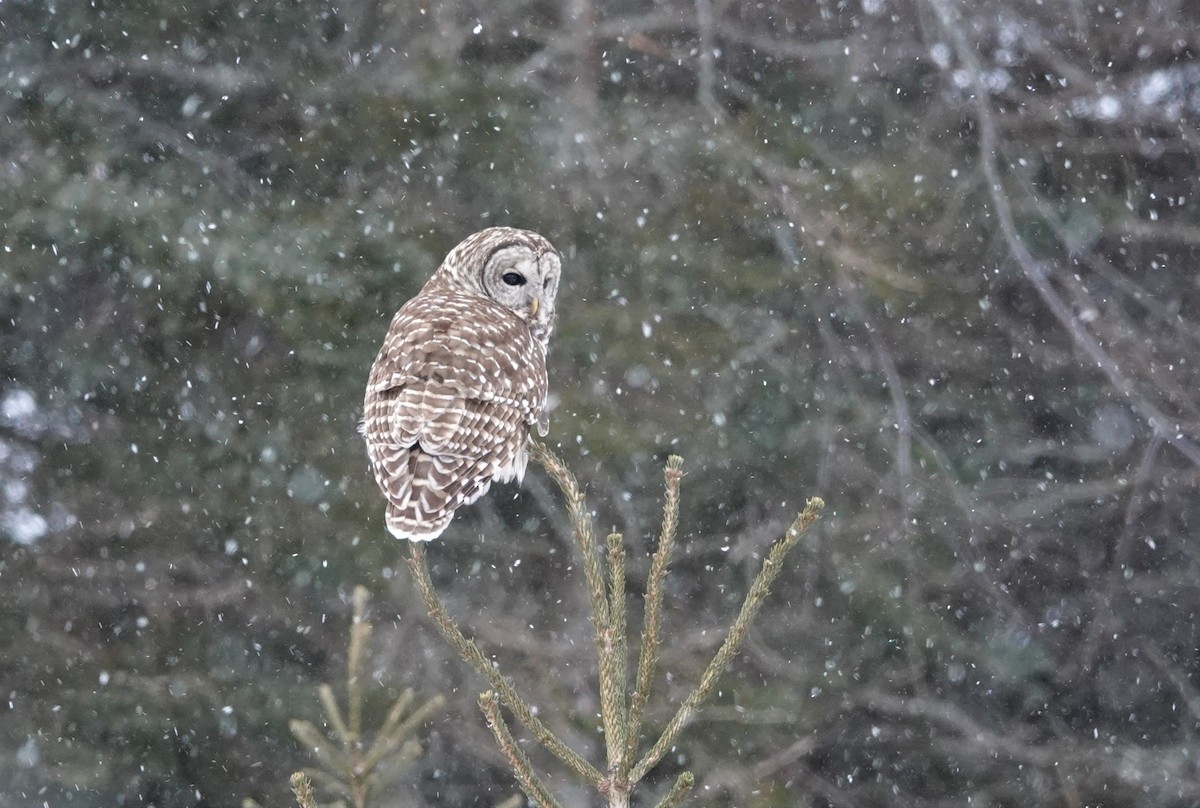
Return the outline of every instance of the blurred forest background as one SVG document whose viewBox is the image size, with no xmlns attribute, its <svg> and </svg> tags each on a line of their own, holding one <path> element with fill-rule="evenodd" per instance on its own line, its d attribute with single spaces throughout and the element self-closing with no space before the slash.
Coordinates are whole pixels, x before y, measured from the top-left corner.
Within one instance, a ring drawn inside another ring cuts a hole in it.
<svg viewBox="0 0 1200 808">
<path fill-rule="evenodd" d="M 665 667 L 650 720 L 663 721 L 709 657 L 767 546 L 812 494 L 828 501 L 826 517 L 797 550 L 715 703 L 650 777 L 647 801 L 687 767 L 699 775 L 693 806 L 1193 806 L 1200 802 L 1200 544 L 1200 10 L 1185 1 L 611 0 L 139 0 L 2 0 L 0 25 L 0 802 L 13 806 L 286 806 L 288 774 L 311 760 L 287 732 L 288 718 L 320 719 L 315 684 L 343 675 L 349 591 L 362 582 L 374 593 L 373 691 L 382 706 L 406 685 L 450 701 L 424 728 L 425 751 L 379 804 L 494 807 L 517 791 L 474 703 L 483 685 L 431 630 L 402 561 L 407 549 L 388 537 L 356 428 L 366 373 L 391 316 L 462 236 L 495 223 L 546 233 L 566 256 L 551 363 L 551 443 L 587 485 L 600 527 L 626 531 L 632 591 L 643 584 L 668 452 L 686 457 L 680 558 L 669 583 Z M 434 577 L 450 607 L 563 736 L 601 760 L 586 603 L 562 511 L 545 473 L 533 468 L 523 487 L 498 486 L 430 548 Z M 553 781 L 570 804 L 588 804 L 563 775 Z"/>
</svg>

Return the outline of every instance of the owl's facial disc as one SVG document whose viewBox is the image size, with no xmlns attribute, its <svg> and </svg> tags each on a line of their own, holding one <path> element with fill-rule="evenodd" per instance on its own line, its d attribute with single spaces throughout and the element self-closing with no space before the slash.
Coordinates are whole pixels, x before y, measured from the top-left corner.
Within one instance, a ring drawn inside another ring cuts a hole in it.
<svg viewBox="0 0 1200 808">
<path fill-rule="evenodd" d="M 526 245 L 516 244 L 501 247 L 493 252 L 485 264 L 481 278 L 486 295 L 511 310 L 532 326 L 538 326 L 544 333 L 548 331 L 554 315 L 554 301 L 557 290 L 560 261 L 556 253 L 537 253 Z"/>
<path fill-rule="evenodd" d="M 537 263 L 538 271 L 536 280 L 530 280 L 535 287 L 535 293 L 531 300 L 530 317 L 538 325 L 541 332 L 548 336 L 553 327 L 556 309 L 555 304 L 561 270 L 561 261 L 558 253 L 543 253 L 538 256 Z"/>
</svg>

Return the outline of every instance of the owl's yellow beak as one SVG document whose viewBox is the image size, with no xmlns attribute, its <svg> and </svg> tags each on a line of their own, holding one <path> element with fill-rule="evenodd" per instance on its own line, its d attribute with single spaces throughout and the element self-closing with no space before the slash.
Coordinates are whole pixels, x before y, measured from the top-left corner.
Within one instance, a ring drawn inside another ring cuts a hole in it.
<svg viewBox="0 0 1200 808">
<path fill-rule="evenodd" d="M 536 316 L 537 312 L 539 308 L 539 301 L 537 298 L 533 298 L 530 303 L 529 310 L 531 317 Z"/>
</svg>

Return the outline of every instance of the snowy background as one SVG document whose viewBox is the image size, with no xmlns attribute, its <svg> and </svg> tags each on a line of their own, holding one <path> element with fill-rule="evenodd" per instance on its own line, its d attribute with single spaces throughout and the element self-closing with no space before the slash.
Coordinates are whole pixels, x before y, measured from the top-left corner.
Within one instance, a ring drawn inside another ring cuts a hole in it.
<svg viewBox="0 0 1200 808">
<path fill-rule="evenodd" d="M 687 459 L 680 557 L 669 583 L 664 667 L 650 719 L 664 721 L 712 653 L 766 546 L 813 494 L 828 501 L 826 517 L 798 549 L 715 702 L 649 778 L 647 800 L 688 767 L 699 774 L 694 806 L 1192 806 L 1200 802 L 1200 544 L 1200 12 L 1180 2 L 612 0 L 1 1 L 0 9 L 0 787 L 3 805 L 236 808 L 244 797 L 286 806 L 288 773 L 312 760 L 287 733 L 288 718 L 320 719 L 316 684 L 342 677 L 349 591 L 362 582 L 374 593 L 374 696 L 382 706 L 406 685 L 450 701 L 421 733 L 427 749 L 379 805 L 497 806 L 517 790 L 474 705 L 483 687 L 425 621 L 355 432 L 366 373 L 391 316 L 463 235 L 496 223 L 543 232 L 566 256 L 551 363 L 551 442 L 588 487 L 600 529 L 627 533 L 630 590 L 642 588 L 667 454 Z M 598 763 L 602 758 L 586 602 L 558 498 L 536 468 L 521 489 L 505 485 L 458 516 L 430 558 L 446 602 L 558 731 Z M 587 804 L 562 773 L 551 781 L 572 804 Z"/>
</svg>

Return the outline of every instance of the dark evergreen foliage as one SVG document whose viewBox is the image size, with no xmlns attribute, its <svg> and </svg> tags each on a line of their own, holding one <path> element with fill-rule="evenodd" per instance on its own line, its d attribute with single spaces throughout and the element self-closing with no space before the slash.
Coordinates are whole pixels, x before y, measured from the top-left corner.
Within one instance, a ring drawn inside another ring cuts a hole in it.
<svg viewBox="0 0 1200 808">
<path fill-rule="evenodd" d="M 1194 739 L 1200 719 L 1197 526 L 1200 522 L 1200 295 L 1196 198 L 1200 192 L 1200 17 L 1189 4 L 1139 0 L 1112 3 L 651 0 L 50 2 L 0 1 L 0 802 L 17 806 L 237 806 L 244 797 L 286 805 L 289 774 L 305 760 L 286 725 L 344 663 L 342 636 L 355 583 L 374 591 L 381 705 L 407 687 L 448 696 L 447 714 L 430 723 L 408 796 L 434 806 L 495 806 L 515 791 L 475 705 L 482 684 L 433 635 L 383 516 L 355 429 L 366 372 L 390 316 L 461 236 L 492 223 L 531 227 L 549 236 L 566 256 L 551 371 L 553 444 L 629 544 L 628 589 L 644 588 L 659 472 L 669 453 L 689 458 L 677 559 L 667 583 L 665 704 L 689 693 L 769 545 L 811 495 L 829 503 L 823 520 L 798 548 L 682 760 L 669 755 L 645 782 L 664 791 L 684 768 L 697 773 L 693 805 L 1195 805 L 1200 798 Z M 438 592 L 573 748 L 601 752 L 584 593 L 548 479 L 536 473 L 465 511 L 428 556 Z"/>
</svg>

